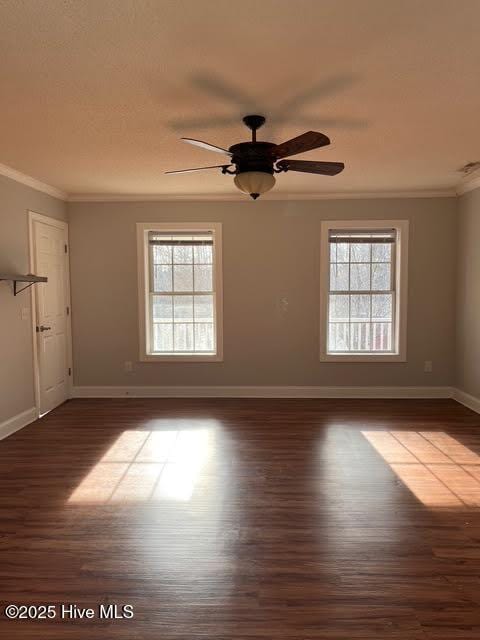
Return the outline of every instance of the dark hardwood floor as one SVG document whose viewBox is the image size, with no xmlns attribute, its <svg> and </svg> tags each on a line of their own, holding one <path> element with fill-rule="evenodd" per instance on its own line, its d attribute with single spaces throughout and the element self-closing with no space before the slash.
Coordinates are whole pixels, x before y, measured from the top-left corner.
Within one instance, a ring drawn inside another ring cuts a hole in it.
<svg viewBox="0 0 480 640">
<path fill-rule="evenodd" d="M 310 640 L 317 639 L 480 640 L 480 416 L 449 400 L 290 400 L 130 399 L 126 400 L 72 400 L 0 444 L 0 636 L 10 639 L 125 639 Z M 61 603 L 95 608 L 102 603 L 134 605 L 133 619 L 106 619 L 59 619 Z M 6 604 L 56 605 L 54 620 L 8 620 L 4 614 Z"/>
</svg>

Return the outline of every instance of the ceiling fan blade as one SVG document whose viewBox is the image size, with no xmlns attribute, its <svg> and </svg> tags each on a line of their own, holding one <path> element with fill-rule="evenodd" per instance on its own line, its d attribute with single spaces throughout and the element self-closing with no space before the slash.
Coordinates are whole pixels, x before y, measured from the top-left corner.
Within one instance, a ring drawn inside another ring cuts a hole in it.
<svg viewBox="0 0 480 640">
<path fill-rule="evenodd" d="M 232 166 L 227 164 L 228 165 L 217 165 L 204 167 L 187 169 L 183 170 L 179 170 L 169 171 L 165 172 L 165 174 L 177 174 L 195 172 L 204 170 L 208 169 L 221 168 Z"/>
<path fill-rule="evenodd" d="M 277 167 L 281 169 L 303 172 L 332 176 L 341 172 L 344 168 L 344 163 L 338 162 L 309 161 L 295 160 L 282 160 L 277 163 Z"/>
<path fill-rule="evenodd" d="M 284 158 L 331 144 L 329 138 L 324 134 L 312 131 L 307 132 L 294 138 L 276 146 L 273 151 L 277 158 Z"/>
<path fill-rule="evenodd" d="M 193 145 L 198 146 L 202 148 L 229 156 L 231 156 L 231 153 L 225 149 L 200 140 L 190 138 L 182 137 L 181 139 L 186 142 Z"/>
</svg>

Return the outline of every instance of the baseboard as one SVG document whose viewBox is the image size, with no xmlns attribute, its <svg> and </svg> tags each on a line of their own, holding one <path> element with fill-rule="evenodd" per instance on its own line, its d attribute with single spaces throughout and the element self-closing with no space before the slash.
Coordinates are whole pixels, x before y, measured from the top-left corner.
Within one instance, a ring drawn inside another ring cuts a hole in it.
<svg viewBox="0 0 480 640">
<path fill-rule="evenodd" d="M 414 387 L 410 386 L 398 387 L 376 387 L 292 386 L 77 386 L 72 389 L 72 398 L 106 398 L 129 397 L 152 397 L 161 398 L 184 397 L 195 398 L 199 397 L 222 398 L 452 398 L 453 389 L 449 387 Z"/>
<path fill-rule="evenodd" d="M 465 392 L 459 389 L 453 389 L 453 399 L 462 404 L 468 408 L 476 412 L 476 413 L 480 413 L 480 399 Z"/>
<path fill-rule="evenodd" d="M 0 424 L 0 440 L 5 438 L 36 420 L 38 416 L 36 408 L 33 407 L 1 423 Z"/>
</svg>

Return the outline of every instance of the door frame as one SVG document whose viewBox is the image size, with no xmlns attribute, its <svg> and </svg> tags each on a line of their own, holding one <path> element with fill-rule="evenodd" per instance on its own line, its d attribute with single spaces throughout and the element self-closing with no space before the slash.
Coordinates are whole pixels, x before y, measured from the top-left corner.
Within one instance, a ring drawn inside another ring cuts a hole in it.
<svg viewBox="0 0 480 640">
<path fill-rule="evenodd" d="M 67 398 L 72 398 L 73 374 L 73 359 L 71 319 L 72 315 L 71 300 L 70 272 L 69 229 L 67 221 L 59 220 L 28 209 L 29 262 L 30 272 L 33 273 L 35 262 L 35 246 L 34 223 L 38 222 L 64 230 L 67 247 L 67 251 L 65 254 L 65 270 L 66 274 L 65 283 L 65 298 L 70 311 L 66 318 L 67 356 L 68 366 L 72 374 L 67 377 Z M 37 324 L 37 303 L 35 286 L 30 288 L 32 327 L 33 363 L 34 379 L 35 408 L 38 417 L 40 417 L 40 375 L 36 328 Z"/>
</svg>

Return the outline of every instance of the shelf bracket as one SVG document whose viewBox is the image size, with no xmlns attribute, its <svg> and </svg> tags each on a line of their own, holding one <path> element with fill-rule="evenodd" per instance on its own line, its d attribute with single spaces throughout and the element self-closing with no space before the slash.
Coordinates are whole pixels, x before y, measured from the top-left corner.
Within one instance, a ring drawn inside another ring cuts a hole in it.
<svg viewBox="0 0 480 640">
<path fill-rule="evenodd" d="M 17 286 L 18 282 L 19 281 L 14 280 L 13 282 L 14 296 L 27 289 L 32 286 L 36 282 L 31 282 L 25 286 L 19 289 Z"/>
<path fill-rule="evenodd" d="M 25 290 L 31 286 L 36 283 L 43 282 L 47 282 L 49 278 L 42 276 L 37 276 L 33 274 L 8 274 L 0 273 L 0 281 L 11 281 L 13 284 L 13 292 L 14 296 Z M 19 283 L 27 283 L 20 289 Z"/>
</svg>

